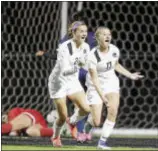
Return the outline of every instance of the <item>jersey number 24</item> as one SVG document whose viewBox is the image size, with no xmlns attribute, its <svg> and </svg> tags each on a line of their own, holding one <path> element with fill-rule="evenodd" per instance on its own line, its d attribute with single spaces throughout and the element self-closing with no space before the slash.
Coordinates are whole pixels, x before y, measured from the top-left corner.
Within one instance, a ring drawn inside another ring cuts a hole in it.
<svg viewBox="0 0 158 151">
<path fill-rule="evenodd" d="M 107 62 L 106 65 L 106 71 L 111 69 L 112 67 L 112 62 Z"/>
</svg>

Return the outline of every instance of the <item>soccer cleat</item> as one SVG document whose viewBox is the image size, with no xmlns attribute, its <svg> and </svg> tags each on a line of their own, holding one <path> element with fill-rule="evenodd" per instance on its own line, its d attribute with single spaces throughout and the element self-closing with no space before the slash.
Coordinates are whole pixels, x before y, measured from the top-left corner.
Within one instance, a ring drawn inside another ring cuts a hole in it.
<svg viewBox="0 0 158 151">
<path fill-rule="evenodd" d="M 77 136 L 77 142 L 81 142 L 81 143 L 85 142 L 87 138 L 85 134 L 86 133 L 78 133 Z"/>
<path fill-rule="evenodd" d="M 99 140 L 98 144 L 97 149 L 106 150 L 111 150 L 111 148 L 107 146 L 105 142 L 101 140 Z"/>
<path fill-rule="evenodd" d="M 92 139 L 92 135 L 90 133 L 86 133 L 88 134 L 84 134 L 86 135 L 86 139 L 87 141 L 91 141 Z"/>
<path fill-rule="evenodd" d="M 62 147 L 62 145 L 60 137 L 55 137 L 57 138 L 51 138 L 51 141 L 54 147 Z"/>
<path fill-rule="evenodd" d="M 67 121 L 66 121 L 69 126 L 70 130 L 70 132 L 73 138 L 76 139 L 77 139 L 77 131 L 78 133 L 76 125 L 74 125 L 70 123 L 70 119 L 68 117 Z"/>
</svg>

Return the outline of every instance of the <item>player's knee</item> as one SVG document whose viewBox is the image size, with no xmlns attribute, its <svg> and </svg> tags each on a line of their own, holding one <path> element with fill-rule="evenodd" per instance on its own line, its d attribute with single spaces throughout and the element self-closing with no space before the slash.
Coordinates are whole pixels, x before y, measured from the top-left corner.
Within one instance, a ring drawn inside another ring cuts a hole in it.
<svg viewBox="0 0 158 151">
<path fill-rule="evenodd" d="M 85 114 L 85 115 L 89 113 L 90 113 L 90 108 L 88 104 L 82 103 L 78 103 L 78 107 L 80 111 L 81 112 Z"/>
<path fill-rule="evenodd" d="M 60 118 L 59 121 L 60 119 L 60 123 L 64 123 L 66 120 L 66 118 Z"/>
<path fill-rule="evenodd" d="M 90 114 L 90 107 L 88 105 L 86 106 L 81 107 L 81 112 L 85 114 L 86 116 L 89 112 Z"/>
<path fill-rule="evenodd" d="M 59 117 L 59 121 L 63 123 L 65 122 L 67 118 L 67 114 L 61 114 L 63 115 Z"/>
<path fill-rule="evenodd" d="M 26 133 L 28 136 L 32 136 L 32 132 L 29 128 L 28 130 L 27 128 Z"/>
<path fill-rule="evenodd" d="M 88 105 L 85 109 L 86 114 L 90 113 L 90 107 Z"/>
<path fill-rule="evenodd" d="M 32 137 L 36 136 L 40 136 L 40 131 L 33 128 L 29 128 L 26 130 L 26 134 L 29 136 L 33 136 Z"/>
</svg>

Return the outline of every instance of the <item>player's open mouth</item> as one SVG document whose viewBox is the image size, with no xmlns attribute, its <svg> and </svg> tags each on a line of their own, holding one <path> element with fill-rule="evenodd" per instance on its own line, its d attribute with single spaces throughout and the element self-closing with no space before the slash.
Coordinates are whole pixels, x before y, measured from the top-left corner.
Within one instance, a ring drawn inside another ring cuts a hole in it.
<svg viewBox="0 0 158 151">
<path fill-rule="evenodd" d="M 87 37 L 81 37 L 81 39 L 85 39 Z"/>
<path fill-rule="evenodd" d="M 110 40 L 105 40 L 105 42 L 110 42 Z"/>
</svg>

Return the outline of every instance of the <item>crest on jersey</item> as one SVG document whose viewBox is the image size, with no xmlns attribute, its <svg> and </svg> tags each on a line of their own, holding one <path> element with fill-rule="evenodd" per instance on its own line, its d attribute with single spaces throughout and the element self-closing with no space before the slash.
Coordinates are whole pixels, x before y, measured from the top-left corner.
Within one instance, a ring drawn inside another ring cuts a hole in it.
<svg viewBox="0 0 158 151">
<path fill-rule="evenodd" d="M 86 54 L 87 50 L 85 49 L 84 48 L 83 53 Z"/>
<path fill-rule="evenodd" d="M 113 57 L 117 57 L 117 53 L 113 53 L 112 55 Z"/>
</svg>

